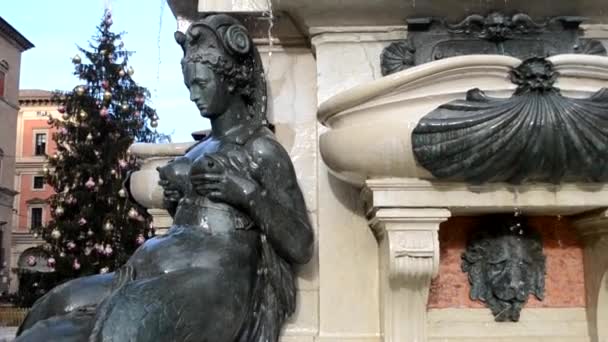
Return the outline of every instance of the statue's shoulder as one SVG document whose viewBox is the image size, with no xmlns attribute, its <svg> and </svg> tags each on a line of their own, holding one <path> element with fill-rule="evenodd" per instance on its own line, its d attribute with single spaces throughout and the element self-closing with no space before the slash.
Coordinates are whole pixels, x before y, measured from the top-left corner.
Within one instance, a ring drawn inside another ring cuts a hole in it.
<svg viewBox="0 0 608 342">
<path fill-rule="evenodd" d="M 289 154 L 276 138 L 270 130 L 265 131 L 255 135 L 248 143 L 248 150 L 254 163 L 258 165 L 257 172 L 261 173 L 259 177 L 281 183 L 284 186 L 288 187 L 294 184 L 295 174 L 294 168 Z"/>
<path fill-rule="evenodd" d="M 248 142 L 247 145 L 249 150 L 254 158 L 254 159 L 273 160 L 289 160 L 289 155 L 285 149 L 276 138 L 272 131 L 266 127 L 262 127 Z"/>
</svg>

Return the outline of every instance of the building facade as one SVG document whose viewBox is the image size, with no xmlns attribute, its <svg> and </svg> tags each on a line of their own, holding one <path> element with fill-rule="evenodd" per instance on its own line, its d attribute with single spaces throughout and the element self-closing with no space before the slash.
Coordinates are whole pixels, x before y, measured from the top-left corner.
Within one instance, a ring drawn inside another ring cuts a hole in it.
<svg viewBox="0 0 608 342">
<path fill-rule="evenodd" d="M 17 127 L 17 120 L 19 109 L 19 85 L 21 61 L 21 53 L 33 47 L 33 44 L 8 23 L 0 17 L 0 292 L 8 291 L 10 256 L 11 236 L 12 228 L 16 223 L 14 219 L 17 210 L 14 206 L 14 197 L 17 193 L 14 187 L 15 155 Z"/>
<path fill-rule="evenodd" d="M 19 102 L 20 108 L 17 121 L 15 181 L 15 188 L 19 192 L 15 197 L 15 207 L 17 211 L 13 218 L 13 222 L 11 254 L 11 269 L 13 273 L 11 279 L 11 292 L 16 291 L 18 287 L 18 281 L 15 272 L 20 255 L 27 249 L 39 245 L 42 240 L 33 236 L 31 229 L 44 225 L 50 217 L 48 204 L 46 202 L 47 198 L 53 194 L 53 189 L 46 183 L 43 170 L 48 156 L 56 152 L 56 146 L 52 136 L 54 129 L 49 125 L 48 120 L 49 116 L 58 117 L 57 104 L 52 101 L 53 95 L 50 91 L 32 89 L 34 90 L 20 90 L 19 95 Z"/>
</svg>

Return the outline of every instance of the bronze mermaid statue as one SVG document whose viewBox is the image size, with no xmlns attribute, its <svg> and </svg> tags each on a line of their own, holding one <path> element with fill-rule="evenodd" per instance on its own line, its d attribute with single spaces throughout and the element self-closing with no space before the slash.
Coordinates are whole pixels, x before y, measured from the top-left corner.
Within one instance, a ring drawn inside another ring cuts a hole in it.
<svg viewBox="0 0 608 342">
<path fill-rule="evenodd" d="M 295 286 L 294 265 L 308 262 L 312 255 L 313 236 L 304 201 L 290 158 L 269 129 L 266 117 L 266 84 L 260 57 L 246 29 L 235 19 L 226 15 L 212 15 L 193 23 L 185 33 L 177 32 L 176 39 L 183 49 L 182 70 L 192 100 L 211 124 L 211 134 L 188 150 L 186 154 L 159 169 L 165 205 L 174 218 L 174 224 L 165 235 L 149 239 L 137 250 L 124 266 L 115 272 L 76 279 L 56 287 L 36 302 L 18 331 L 17 342 L 42 341 L 136 341 L 277 342 L 284 322 L 295 310 Z"/>
</svg>

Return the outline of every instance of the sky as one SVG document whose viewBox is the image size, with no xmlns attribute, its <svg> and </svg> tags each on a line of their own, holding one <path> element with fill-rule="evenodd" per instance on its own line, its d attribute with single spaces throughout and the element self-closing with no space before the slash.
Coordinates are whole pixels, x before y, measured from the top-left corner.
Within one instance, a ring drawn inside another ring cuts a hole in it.
<svg viewBox="0 0 608 342">
<path fill-rule="evenodd" d="M 0 0 L 0 16 L 32 42 L 36 47 L 23 53 L 21 69 L 20 89 L 70 90 L 80 83 L 73 73 L 72 57 L 78 53 L 77 46 L 88 47 L 88 42 L 95 33 L 106 6 L 110 5 L 113 16 L 112 31 L 117 32 L 125 32 L 123 39 L 126 49 L 135 52 L 128 62 L 135 70 L 133 78 L 138 84 L 149 89 L 151 93 L 151 106 L 156 109 L 159 117 L 158 131 L 170 135 L 173 142 L 192 141 L 191 132 L 210 127 L 208 121 L 200 116 L 196 106 L 189 101 L 189 94 L 183 82 L 180 63 L 182 51 L 173 38 L 176 27 L 176 21 L 165 0 Z"/>
</svg>

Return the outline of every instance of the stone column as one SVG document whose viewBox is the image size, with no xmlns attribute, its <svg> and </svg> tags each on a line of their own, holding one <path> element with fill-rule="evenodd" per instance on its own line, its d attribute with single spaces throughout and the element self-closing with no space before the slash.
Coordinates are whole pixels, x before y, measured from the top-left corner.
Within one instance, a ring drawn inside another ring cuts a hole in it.
<svg viewBox="0 0 608 342">
<path fill-rule="evenodd" d="M 379 241 L 381 321 L 381 327 L 385 342 L 422 342 L 427 340 L 427 321 L 426 317 L 427 303 L 431 279 L 438 274 L 439 258 L 439 249 L 438 232 L 440 223 L 445 221 L 451 215 L 447 209 L 429 208 L 414 209 L 410 208 L 381 208 L 374 210 L 370 223 Z"/>
<path fill-rule="evenodd" d="M 608 225 L 608 210 L 603 210 L 576 217 L 573 223 L 577 230 L 584 244 L 584 268 L 587 314 L 589 333 L 592 342 L 603 342 L 608 341 Z"/>
</svg>

